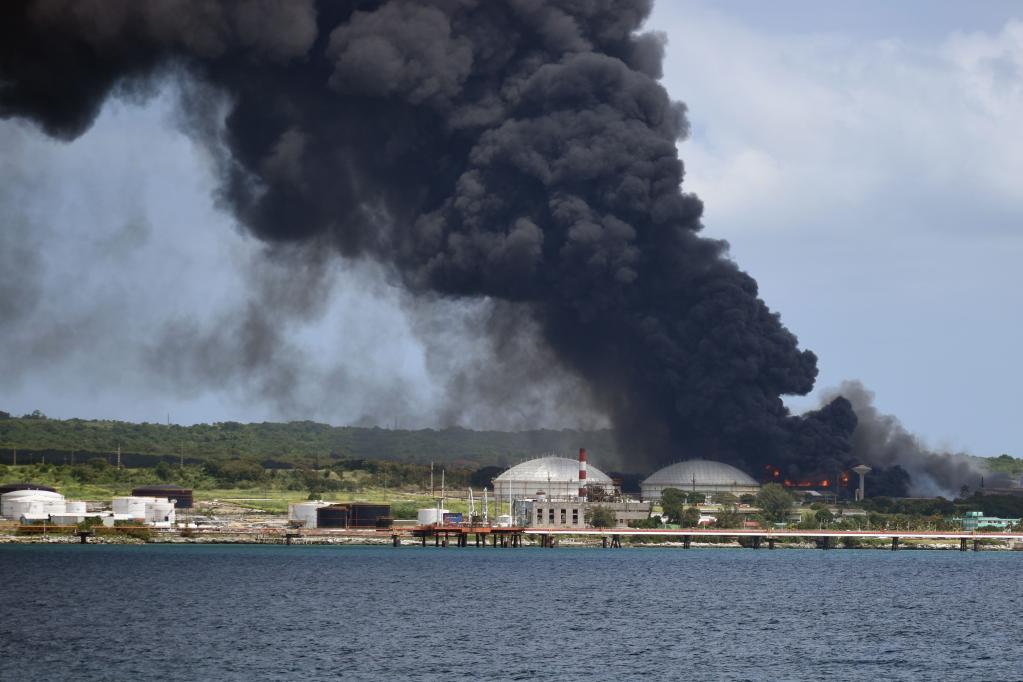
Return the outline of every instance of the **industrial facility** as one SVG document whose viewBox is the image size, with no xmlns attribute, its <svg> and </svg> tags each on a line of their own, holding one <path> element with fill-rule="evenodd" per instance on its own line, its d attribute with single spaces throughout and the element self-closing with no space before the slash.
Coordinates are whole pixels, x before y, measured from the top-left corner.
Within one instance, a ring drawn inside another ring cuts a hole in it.
<svg viewBox="0 0 1023 682">
<path fill-rule="evenodd" d="M 561 499 L 578 496 L 580 486 L 580 461 L 558 456 L 545 456 L 524 462 L 512 467 L 493 479 L 495 497 L 500 500 L 533 498 L 540 493 L 550 499 Z M 607 487 L 612 486 L 612 480 L 603 472 L 594 468 L 588 468 L 585 479 L 586 486 Z"/>
<path fill-rule="evenodd" d="M 589 466 L 586 448 L 580 448 L 578 460 L 555 456 L 547 456 L 527 461 L 512 467 L 493 480 L 496 499 L 512 501 L 509 524 L 526 527 L 532 526 L 582 528 L 588 525 L 591 511 L 597 505 L 613 513 L 617 526 L 626 527 L 630 521 L 649 518 L 651 503 L 626 498 L 606 473 Z"/>
<path fill-rule="evenodd" d="M 686 492 L 699 492 L 711 499 L 723 493 L 739 496 L 745 494 L 756 494 L 760 487 L 757 481 L 736 467 L 720 462 L 698 459 L 694 459 L 673 464 L 659 470 L 641 482 L 642 499 L 650 501 L 659 501 L 663 490 L 671 488 Z"/>
<path fill-rule="evenodd" d="M 393 522 L 390 505 L 359 502 L 333 503 L 319 500 L 289 504 L 288 521 L 291 527 L 313 529 L 383 529 L 390 528 Z"/>
</svg>

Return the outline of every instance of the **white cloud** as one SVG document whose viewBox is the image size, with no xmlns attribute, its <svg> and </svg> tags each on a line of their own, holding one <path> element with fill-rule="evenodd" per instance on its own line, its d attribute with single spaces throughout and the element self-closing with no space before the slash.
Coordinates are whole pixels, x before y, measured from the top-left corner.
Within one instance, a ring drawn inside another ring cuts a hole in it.
<svg viewBox="0 0 1023 682">
<path fill-rule="evenodd" d="M 987 31 L 929 31 L 924 38 L 909 29 L 920 22 L 921 5 L 909 5 L 887 26 L 859 32 L 815 31 L 814 24 L 828 25 L 829 8 L 823 5 L 783 28 L 738 16 L 739 5 L 661 1 L 648 26 L 669 36 L 664 82 L 670 93 L 688 104 L 694 135 L 679 147 L 687 169 L 685 188 L 704 198 L 707 234 L 731 241 L 735 259 L 758 279 L 764 299 L 820 358 L 818 389 L 859 377 L 877 392 L 881 404 L 931 440 L 988 453 L 1010 450 L 1023 457 L 1023 431 L 1012 409 L 1023 372 L 1015 358 L 1023 339 L 1018 293 L 1023 286 L 1023 141 L 1023 22 L 1009 18 Z M 793 402 L 807 406 L 817 403 L 813 396 Z"/>
</svg>

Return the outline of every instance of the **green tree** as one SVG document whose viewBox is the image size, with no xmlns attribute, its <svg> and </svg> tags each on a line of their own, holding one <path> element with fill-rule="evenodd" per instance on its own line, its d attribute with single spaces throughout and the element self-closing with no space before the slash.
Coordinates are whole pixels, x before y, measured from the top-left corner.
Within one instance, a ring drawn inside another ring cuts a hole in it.
<svg viewBox="0 0 1023 682">
<path fill-rule="evenodd" d="M 685 493 L 675 488 L 667 488 L 662 491 L 660 501 L 662 510 L 670 523 L 679 523 L 682 515 L 685 503 Z"/>
<path fill-rule="evenodd" d="M 721 528 L 740 528 L 742 519 L 734 505 L 726 505 L 724 508 L 715 514 L 715 526 Z"/>
<path fill-rule="evenodd" d="M 171 479 L 173 475 L 173 471 L 170 465 L 165 461 L 160 461 L 154 469 L 154 473 L 161 481 L 167 481 Z"/>
<path fill-rule="evenodd" d="M 739 500 L 741 504 L 752 506 L 756 504 L 756 496 L 752 494 L 747 493 L 740 496 Z"/>
<path fill-rule="evenodd" d="M 590 526 L 596 528 L 611 528 L 617 525 L 616 517 L 611 509 L 601 506 L 597 506 L 590 508 L 587 512 L 587 521 Z"/>
<path fill-rule="evenodd" d="M 771 523 L 780 523 L 784 522 L 793 506 L 793 499 L 781 485 L 776 483 L 768 483 L 763 485 L 757 495 L 756 501 L 765 520 Z"/>
<path fill-rule="evenodd" d="M 828 525 L 834 521 L 834 514 L 826 508 L 822 508 L 815 511 L 814 518 L 820 524 L 824 526 Z"/>
<path fill-rule="evenodd" d="M 687 499 L 690 504 L 703 504 L 706 500 L 706 496 L 702 493 L 693 491 L 687 494 Z"/>
<path fill-rule="evenodd" d="M 680 519 L 680 524 L 685 528 L 694 528 L 699 525 L 700 513 L 698 509 L 694 507 L 688 507 L 683 512 Z"/>
<path fill-rule="evenodd" d="M 714 495 L 714 501 L 725 506 L 735 506 L 740 500 L 732 493 L 725 492 Z"/>
</svg>

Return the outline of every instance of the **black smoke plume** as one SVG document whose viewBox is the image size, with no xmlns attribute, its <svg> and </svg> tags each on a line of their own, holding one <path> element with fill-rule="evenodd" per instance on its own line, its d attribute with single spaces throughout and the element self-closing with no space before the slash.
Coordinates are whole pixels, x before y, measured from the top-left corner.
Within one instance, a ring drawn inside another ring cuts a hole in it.
<svg viewBox="0 0 1023 682">
<path fill-rule="evenodd" d="M 931 450 L 916 436 L 907 430 L 896 416 L 880 412 L 874 404 L 874 394 L 857 381 L 844 381 L 836 390 L 825 392 L 824 401 L 833 400 L 838 394 L 849 400 L 858 419 L 858 425 L 853 435 L 851 454 L 856 461 L 868 464 L 876 469 L 866 477 L 868 490 L 879 495 L 879 477 L 886 477 L 884 490 L 892 490 L 897 495 L 910 493 L 917 496 L 944 496 L 950 499 L 959 495 L 963 486 L 976 490 L 984 478 L 991 487 L 1007 486 L 1009 482 L 1007 475 L 989 471 L 981 459 L 964 453 L 943 452 Z M 887 472 L 908 473 L 908 480 L 898 481 Z M 850 482 L 857 483 L 858 479 L 853 475 Z"/>
<path fill-rule="evenodd" d="M 527 316 L 550 356 L 581 380 L 594 403 L 609 415 L 633 469 L 694 456 L 730 460 L 758 474 L 770 463 L 794 478 L 848 464 L 856 416 L 843 397 L 802 418 L 790 415 L 780 397 L 810 392 L 817 374 L 816 359 L 760 300 L 756 282 L 727 257 L 727 243 L 700 237 L 702 202 L 681 190 L 684 171 L 676 143 L 688 133 L 685 109 L 660 86 L 663 36 L 638 32 L 650 9 L 650 0 L 396 0 L 372 2 L 121 0 L 41 0 L 3 3 L 0 27 L 0 116 L 30 118 L 50 135 L 70 141 L 87 129 L 108 96 L 146 97 L 168 76 L 184 74 L 195 85 L 182 102 L 194 135 L 220 157 L 219 198 L 252 233 L 267 242 L 320 244 L 350 258 L 371 258 L 389 266 L 412 293 L 494 299 Z M 211 92 L 230 103 L 221 122 Z"/>
</svg>

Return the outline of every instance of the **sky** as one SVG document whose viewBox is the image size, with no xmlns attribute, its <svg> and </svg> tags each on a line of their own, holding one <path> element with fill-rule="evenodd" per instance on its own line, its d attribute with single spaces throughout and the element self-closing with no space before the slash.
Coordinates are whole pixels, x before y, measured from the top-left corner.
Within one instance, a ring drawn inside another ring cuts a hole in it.
<svg viewBox="0 0 1023 682">
<path fill-rule="evenodd" d="M 876 403 L 935 448 L 1023 456 L 1023 432 L 1016 393 L 1023 376 L 1017 353 L 1023 339 L 1019 300 L 1023 246 L 1023 146 L 1023 12 L 1009 3 L 705 3 L 673 0 L 659 3 L 647 26 L 667 36 L 664 85 L 687 105 L 693 134 L 679 145 L 688 172 L 684 188 L 704 199 L 706 234 L 729 241 L 733 258 L 759 282 L 762 297 L 819 360 L 820 376 L 814 394 L 789 400 L 795 411 L 815 407 L 820 396 L 844 380 L 859 379 L 876 394 Z M 147 100 L 110 100 L 92 129 L 71 144 L 50 140 L 23 121 L 0 121 L 0 204 L 9 207 L 0 239 L 0 409 L 19 414 L 38 409 L 52 416 L 177 422 L 312 419 L 338 424 L 517 428 L 603 425 L 584 405 L 567 410 L 556 389 L 572 385 L 568 376 L 539 377 L 535 394 L 509 396 L 498 405 L 449 398 L 467 376 L 486 372 L 491 349 L 474 330 L 487 322 L 487 306 L 409 299 L 378 266 L 333 260 L 297 273 L 287 252 L 269 253 L 218 206 L 212 160 L 184 131 L 175 109 L 174 83 Z M 248 374 L 216 364 L 218 345 L 231 342 L 268 292 L 302 301 L 288 319 L 272 320 L 287 350 L 242 348 L 237 351 L 280 370 Z M 208 361 L 175 358 L 166 340 L 184 335 L 208 340 Z"/>
</svg>

